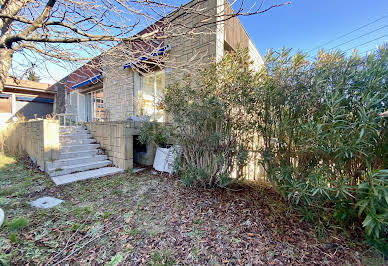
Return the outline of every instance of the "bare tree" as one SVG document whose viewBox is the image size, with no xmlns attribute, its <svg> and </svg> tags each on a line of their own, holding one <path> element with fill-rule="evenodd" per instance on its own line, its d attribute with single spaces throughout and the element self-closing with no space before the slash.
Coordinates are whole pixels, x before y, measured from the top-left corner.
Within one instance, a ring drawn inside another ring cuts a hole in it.
<svg viewBox="0 0 388 266">
<path fill-rule="evenodd" d="M 224 21 L 237 16 L 247 16 L 265 12 L 273 8 L 287 4 L 283 3 L 266 5 L 264 0 L 260 2 L 239 0 L 232 3 L 235 11 L 229 14 L 221 13 L 211 14 L 205 11 L 202 4 L 208 0 L 195 0 L 189 5 L 177 5 L 167 0 L 0 0 L 0 27 L 1 31 L 0 42 L 0 93 L 3 89 L 4 83 L 9 72 L 15 63 L 15 57 L 27 65 L 34 64 L 42 68 L 45 62 L 51 61 L 57 64 L 65 64 L 69 63 L 78 66 L 108 50 L 114 51 L 128 62 L 140 57 L 148 50 L 157 49 L 167 37 L 188 36 L 205 33 L 210 25 Z M 180 18 L 186 14 L 197 14 L 201 16 L 199 21 L 191 25 L 185 25 Z M 147 28 L 147 30 L 140 32 L 142 28 Z"/>
</svg>

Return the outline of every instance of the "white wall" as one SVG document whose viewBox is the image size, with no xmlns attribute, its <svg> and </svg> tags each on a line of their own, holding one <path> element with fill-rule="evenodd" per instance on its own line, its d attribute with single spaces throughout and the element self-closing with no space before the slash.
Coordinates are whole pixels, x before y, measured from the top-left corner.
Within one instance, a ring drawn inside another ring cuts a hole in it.
<svg viewBox="0 0 388 266">
<path fill-rule="evenodd" d="M 264 62 L 259 52 L 251 40 L 249 40 L 249 55 L 251 59 L 253 62 L 252 68 L 256 71 L 258 71 L 264 63 Z"/>
</svg>

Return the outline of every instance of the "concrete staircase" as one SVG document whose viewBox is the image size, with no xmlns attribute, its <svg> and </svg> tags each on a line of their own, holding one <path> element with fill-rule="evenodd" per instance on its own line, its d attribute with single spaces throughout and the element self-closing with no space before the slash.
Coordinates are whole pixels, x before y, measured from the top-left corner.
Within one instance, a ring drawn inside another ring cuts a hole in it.
<svg viewBox="0 0 388 266">
<path fill-rule="evenodd" d="M 86 128 L 79 126 L 75 127 L 60 127 L 60 133 L 59 137 L 61 146 L 58 160 L 44 162 L 46 171 L 50 176 L 56 185 L 60 185 L 82 180 L 117 174 L 123 172 L 123 169 L 111 167 L 112 163 L 99 147 L 99 145 Z"/>
</svg>

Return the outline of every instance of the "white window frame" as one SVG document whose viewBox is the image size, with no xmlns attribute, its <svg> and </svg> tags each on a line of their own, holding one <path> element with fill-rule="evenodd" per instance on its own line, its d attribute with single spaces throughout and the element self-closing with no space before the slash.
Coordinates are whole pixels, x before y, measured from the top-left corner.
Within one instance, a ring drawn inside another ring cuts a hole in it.
<svg viewBox="0 0 388 266">
<path fill-rule="evenodd" d="M 162 70 L 152 72 L 145 75 L 140 75 L 140 85 L 139 92 L 143 92 L 143 81 L 144 77 L 154 76 L 153 77 L 153 94 L 152 99 L 147 95 L 142 94 L 142 97 L 145 99 L 153 101 L 153 120 L 156 120 L 157 110 L 157 104 L 156 100 L 157 96 L 157 73 L 160 72 L 165 72 L 163 73 L 165 76 L 166 71 L 164 69 L 160 69 Z"/>
</svg>

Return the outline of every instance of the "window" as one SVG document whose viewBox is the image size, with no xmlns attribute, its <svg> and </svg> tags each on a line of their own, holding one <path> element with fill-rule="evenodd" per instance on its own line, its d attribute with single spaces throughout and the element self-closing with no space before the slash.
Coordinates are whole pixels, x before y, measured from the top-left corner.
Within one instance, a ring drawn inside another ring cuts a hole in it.
<svg viewBox="0 0 388 266">
<path fill-rule="evenodd" d="M 141 101 L 138 102 L 138 107 L 140 114 L 150 116 L 151 120 L 160 122 L 164 122 L 164 112 L 158 108 L 158 106 L 162 97 L 165 86 L 165 71 L 161 70 L 142 76 L 141 84 L 140 89 Z"/>
<path fill-rule="evenodd" d="M 105 117 L 104 114 L 104 97 L 103 90 L 101 89 L 99 90 L 90 92 L 91 113 L 91 121 L 103 121 Z"/>
</svg>

